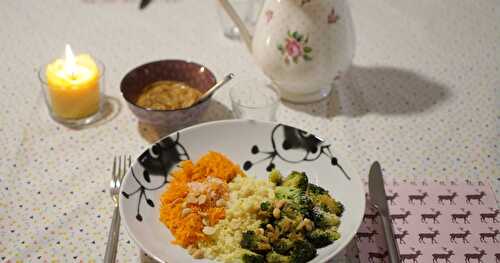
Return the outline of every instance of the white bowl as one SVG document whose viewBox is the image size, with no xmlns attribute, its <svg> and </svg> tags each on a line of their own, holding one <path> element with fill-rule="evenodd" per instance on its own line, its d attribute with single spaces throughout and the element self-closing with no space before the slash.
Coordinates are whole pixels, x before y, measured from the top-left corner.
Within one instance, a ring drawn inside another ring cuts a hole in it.
<svg viewBox="0 0 500 263">
<path fill-rule="evenodd" d="M 271 163 L 285 175 L 293 170 L 306 172 L 311 182 L 319 185 L 328 190 L 333 197 L 342 202 L 345 208 L 339 230 L 342 237 L 331 245 L 318 250 L 318 255 L 310 262 L 325 262 L 341 251 L 354 236 L 361 223 L 365 205 L 365 196 L 360 176 L 349 172 L 353 170 L 348 161 L 335 153 L 330 144 L 313 135 L 298 129 L 280 124 L 245 120 L 230 120 L 207 123 L 191 127 L 172 134 L 157 142 L 137 158 L 122 183 L 119 203 L 121 215 L 125 228 L 141 249 L 157 260 L 165 262 L 213 262 L 207 259 L 195 260 L 182 247 L 171 244 L 173 237 L 168 229 L 159 221 L 159 199 L 165 189 L 169 172 L 181 160 L 191 159 L 196 160 L 210 150 L 221 152 L 243 168 L 248 175 L 267 180 L 267 169 Z"/>
</svg>

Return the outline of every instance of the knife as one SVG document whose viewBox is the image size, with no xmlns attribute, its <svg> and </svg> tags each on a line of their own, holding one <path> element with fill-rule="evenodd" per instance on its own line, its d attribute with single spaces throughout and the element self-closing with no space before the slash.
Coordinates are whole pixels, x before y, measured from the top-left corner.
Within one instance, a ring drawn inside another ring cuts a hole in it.
<svg viewBox="0 0 500 263">
<path fill-rule="evenodd" d="M 379 212 L 383 226 L 384 234 L 388 249 L 389 261 L 392 263 L 400 263 L 398 248 L 394 238 L 394 233 L 389 213 L 389 211 L 382 173 L 380 165 L 378 162 L 374 162 L 370 168 L 369 177 L 369 193 L 371 201 Z"/>
</svg>

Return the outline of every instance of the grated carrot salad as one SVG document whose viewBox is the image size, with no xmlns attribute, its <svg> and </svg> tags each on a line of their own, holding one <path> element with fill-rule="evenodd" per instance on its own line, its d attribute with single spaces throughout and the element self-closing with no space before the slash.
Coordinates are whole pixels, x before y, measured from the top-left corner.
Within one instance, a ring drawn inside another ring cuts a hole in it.
<svg viewBox="0 0 500 263">
<path fill-rule="evenodd" d="M 238 166 L 234 164 L 226 157 L 221 153 L 210 151 L 195 163 L 190 160 L 184 161 L 180 163 L 180 168 L 174 171 L 171 175 L 173 179 L 169 184 L 160 199 L 161 204 L 160 209 L 160 221 L 167 226 L 175 238 L 173 243 L 186 247 L 192 246 L 200 240 L 206 240 L 209 228 L 225 217 L 225 206 L 223 205 L 229 198 L 229 191 L 227 183 L 233 180 L 234 177 L 244 175 Z"/>
</svg>

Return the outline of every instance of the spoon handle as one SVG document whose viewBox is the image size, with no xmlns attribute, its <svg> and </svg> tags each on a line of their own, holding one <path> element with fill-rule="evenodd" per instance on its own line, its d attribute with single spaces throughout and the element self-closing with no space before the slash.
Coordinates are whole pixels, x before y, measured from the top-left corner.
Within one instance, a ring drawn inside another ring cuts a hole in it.
<svg viewBox="0 0 500 263">
<path fill-rule="evenodd" d="M 202 102 L 212 95 L 215 91 L 221 87 L 229 81 L 234 78 L 234 74 L 233 73 L 229 73 L 229 74 L 225 76 L 223 80 L 216 84 L 206 92 L 200 97 L 197 103 L 201 103 Z"/>
</svg>

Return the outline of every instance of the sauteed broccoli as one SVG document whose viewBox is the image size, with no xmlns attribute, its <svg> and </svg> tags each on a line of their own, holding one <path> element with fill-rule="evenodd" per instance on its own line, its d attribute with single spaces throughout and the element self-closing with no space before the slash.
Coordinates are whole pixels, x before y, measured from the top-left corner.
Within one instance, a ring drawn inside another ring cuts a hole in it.
<svg viewBox="0 0 500 263">
<path fill-rule="evenodd" d="M 247 231 L 242 234 L 241 247 L 249 251 L 242 256 L 242 261 L 246 263 L 262 262 L 279 263 L 297 263 L 308 262 L 317 255 L 317 249 L 331 244 L 341 236 L 337 231 L 344 208 L 342 204 L 330 196 L 328 191 L 319 186 L 309 183 L 307 175 L 303 172 L 293 172 L 284 178 L 279 171 L 273 170 L 269 175 L 269 181 L 276 185 L 275 192 L 275 200 L 271 202 L 263 202 L 260 206 L 259 217 L 263 222 L 256 231 Z"/>
</svg>

